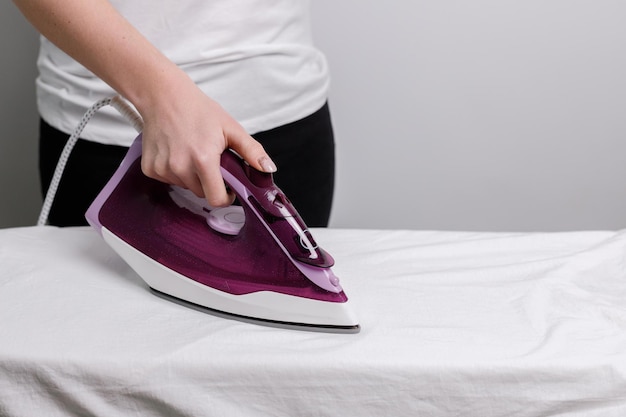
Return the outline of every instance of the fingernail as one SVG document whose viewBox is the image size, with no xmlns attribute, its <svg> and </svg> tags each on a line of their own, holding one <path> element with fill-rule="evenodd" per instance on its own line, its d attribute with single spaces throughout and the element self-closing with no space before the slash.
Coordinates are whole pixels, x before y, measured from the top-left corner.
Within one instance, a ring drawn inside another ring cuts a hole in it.
<svg viewBox="0 0 626 417">
<path fill-rule="evenodd" d="M 262 168 L 263 168 L 264 172 L 271 173 L 276 172 L 277 168 L 273 161 L 267 156 L 262 156 L 258 161 Z"/>
</svg>

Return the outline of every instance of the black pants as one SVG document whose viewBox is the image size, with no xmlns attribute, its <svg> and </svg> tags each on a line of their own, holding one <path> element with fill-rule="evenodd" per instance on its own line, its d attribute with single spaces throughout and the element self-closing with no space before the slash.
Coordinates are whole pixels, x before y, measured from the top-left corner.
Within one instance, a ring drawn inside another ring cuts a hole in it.
<svg viewBox="0 0 626 417">
<path fill-rule="evenodd" d="M 334 138 L 328 104 L 304 119 L 270 130 L 253 135 L 264 147 L 279 169 L 274 175 L 275 182 L 286 194 L 298 211 L 307 225 L 311 227 L 327 227 L 330 215 L 334 188 Z M 59 226 L 87 225 L 84 215 L 88 207 L 112 175 L 127 152 L 127 147 L 101 144 L 79 139 L 68 161 L 49 215 L 49 224 Z M 42 193 L 45 196 L 53 175 L 58 159 L 69 136 L 55 129 L 42 120 L 40 126 L 39 164 Z"/>
</svg>

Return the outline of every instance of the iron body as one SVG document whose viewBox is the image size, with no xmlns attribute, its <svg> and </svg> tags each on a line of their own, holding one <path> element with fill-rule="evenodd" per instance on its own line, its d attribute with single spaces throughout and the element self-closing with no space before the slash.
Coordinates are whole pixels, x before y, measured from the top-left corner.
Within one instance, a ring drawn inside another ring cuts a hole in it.
<svg viewBox="0 0 626 417">
<path fill-rule="evenodd" d="M 221 170 L 225 181 L 238 197 L 239 205 L 215 209 L 189 191 L 148 178 L 141 171 L 141 135 L 138 136 L 116 172 L 86 212 L 87 221 L 121 257 L 132 267 L 155 293 L 190 305 L 237 319 L 275 326 L 282 326 L 319 331 L 356 333 L 361 329 L 338 279 L 332 270 L 334 259 L 318 245 L 293 206 L 273 181 L 272 175 L 254 170 L 233 152 L 227 151 L 222 155 Z"/>
</svg>

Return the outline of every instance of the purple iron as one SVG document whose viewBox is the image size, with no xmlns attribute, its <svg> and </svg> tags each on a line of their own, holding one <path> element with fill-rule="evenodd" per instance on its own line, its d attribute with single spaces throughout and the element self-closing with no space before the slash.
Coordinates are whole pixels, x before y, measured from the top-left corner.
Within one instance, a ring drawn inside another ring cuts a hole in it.
<svg viewBox="0 0 626 417">
<path fill-rule="evenodd" d="M 318 245 L 293 206 L 281 190 L 274 184 L 272 175 L 256 171 L 231 151 L 224 152 L 221 161 L 221 171 L 225 181 L 238 197 L 239 205 L 215 209 L 189 191 L 148 178 L 141 171 L 141 135 L 139 135 L 114 175 L 85 213 L 89 224 L 101 234 L 104 239 L 140 276 L 156 294 L 222 316 L 273 326 L 332 332 L 355 333 L 361 329 L 337 277 L 332 272 L 333 258 Z"/>
</svg>

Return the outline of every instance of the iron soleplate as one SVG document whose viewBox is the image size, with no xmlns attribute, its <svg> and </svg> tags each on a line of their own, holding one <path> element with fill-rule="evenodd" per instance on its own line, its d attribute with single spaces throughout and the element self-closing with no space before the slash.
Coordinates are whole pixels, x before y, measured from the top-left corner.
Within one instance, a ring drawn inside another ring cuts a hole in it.
<svg viewBox="0 0 626 417">
<path fill-rule="evenodd" d="M 285 321 L 279 321 L 250 317 L 222 311 L 203 306 L 178 298 L 155 289 L 149 286 L 152 293 L 157 296 L 168 301 L 208 314 L 221 318 L 229 319 L 256 325 L 293 330 L 340 334 L 355 334 L 360 332 L 360 325 L 349 326 L 327 325 L 291 322 Z"/>
</svg>

